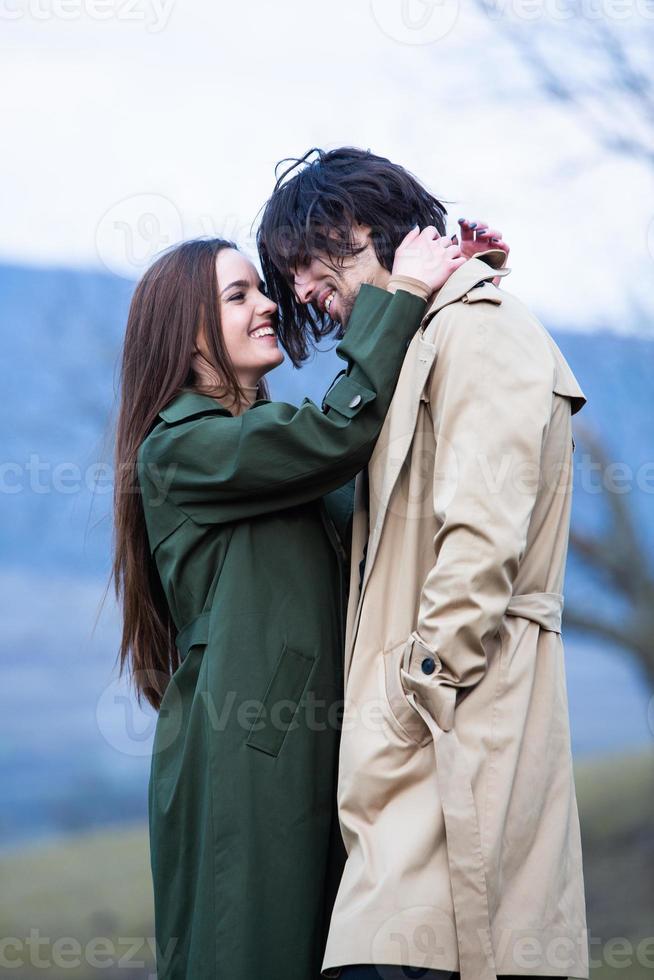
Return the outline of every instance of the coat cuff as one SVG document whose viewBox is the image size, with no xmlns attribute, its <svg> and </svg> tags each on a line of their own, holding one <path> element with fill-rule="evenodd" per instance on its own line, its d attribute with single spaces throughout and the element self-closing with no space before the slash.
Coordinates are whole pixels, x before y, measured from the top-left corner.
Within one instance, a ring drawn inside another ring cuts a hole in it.
<svg viewBox="0 0 654 980">
<path fill-rule="evenodd" d="M 375 392 L 364 386 L 348 375 L 343 375 L 338 378 L 336 382 L 329 390 L 323 400 L 323 412 L 326 406 L 335 410 L 348 419 L 352 419 L 365 405 L 374 400 L 376 396 Z"/>
<path fill-rule="evenodd" d="M 416 295 L 425 301 L 428 300 L 432 292 L 427 285 L 422 280 L 404 275 L 398 274 L 392 275 L 387 286 L 387 290 L 394 293 L 399 290 L 402 290 Z"/>
<path fill-rule="evenodd" d="M 442 668 L 442 663 L 435 652 L 430 650 L 416 635 L 412 634 L 405 647 L 402 663 L 401 678 L 406 693 L 413 692 L 416 698 L 431 715 L 444 733 L 454 728 L 454 715 L 457 693 L 456 688 L 444 682 L 439 675 Z"/>
</svg>

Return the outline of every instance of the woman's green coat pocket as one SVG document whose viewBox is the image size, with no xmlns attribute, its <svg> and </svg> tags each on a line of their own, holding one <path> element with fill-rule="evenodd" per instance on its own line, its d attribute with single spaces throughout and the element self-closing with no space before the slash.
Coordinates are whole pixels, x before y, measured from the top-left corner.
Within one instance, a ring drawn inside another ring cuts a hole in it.
<svg viewBox="0 0 654 980">
<path fill-rule="evenodd" d="M 252 726 L 247 742 L 248 745 L 273 756 L 277 756 L 298 712 L 299 704 L 313 667 L 314 659 L 285 645 L 276 666 L 256 719 Z"/>
</svg>

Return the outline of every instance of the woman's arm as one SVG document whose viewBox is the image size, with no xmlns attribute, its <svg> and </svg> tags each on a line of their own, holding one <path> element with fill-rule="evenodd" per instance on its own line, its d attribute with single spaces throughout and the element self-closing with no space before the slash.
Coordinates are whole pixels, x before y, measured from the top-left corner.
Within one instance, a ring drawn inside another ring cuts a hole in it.
<svg viewBox="0 0 654 980">
<path fill-rule="evenodd" d="M 367 464 L 386 416 L 408 344 L 419 326 L 425 307 L 425 300 L 402 289 L 393 293 L 363 284 L 357 298 L 345 335 L 336 352 L 349 363 L 347 372 L 337 379 L 324 398 L 323 410 L 306 398 L 299 408 L 282 402 L 260 402 L 236 418 L 209 407 L 206 415 L 157 425 L 141 446 L 138 455 L 138 471 L 149 528 L 157 524 L 156 501 L 167 501 L 199 523 L 223 523 L 297 505 L 317 498 L 346 483 Z"/>
</svg>

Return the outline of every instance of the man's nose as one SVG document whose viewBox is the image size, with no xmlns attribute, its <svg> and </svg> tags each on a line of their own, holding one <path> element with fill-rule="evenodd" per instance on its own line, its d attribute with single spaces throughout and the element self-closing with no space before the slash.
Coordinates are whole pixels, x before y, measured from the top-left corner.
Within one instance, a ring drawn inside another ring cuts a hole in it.
<svg viewBox="0 0 654 980">
<path fill-rule="evenodd" d="M 296 276 L 294 282 L 294 290 L 296 297 L 301 304 L 305 305 L 310 302 L 313 294 L 315 283 L 309 278 L 301 278 Z"/>
</svg>

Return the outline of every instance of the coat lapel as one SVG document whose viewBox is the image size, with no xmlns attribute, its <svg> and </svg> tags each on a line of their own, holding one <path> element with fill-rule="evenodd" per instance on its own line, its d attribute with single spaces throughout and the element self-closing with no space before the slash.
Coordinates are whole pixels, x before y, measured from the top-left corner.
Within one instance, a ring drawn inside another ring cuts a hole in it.
<svg viewBox="0 0 654 980">
<path fill-rule="evenodd" d="M 363 598 L 378 549 L 385 516 L 394 487 L 410 448 L 417 420 L 421 395 L 436 355 L 436 347 L 418 332 L 409 346 L 396 391 L 369 466 L 369 499 L 364 499 L 363 489 L 364 480 L 361 475 L 357 478 L 352 559 L 354 574 L 358 576 L 359 561 L 365 557 L 365 568 L 359 592 L 351 591 L 351 595 L 359 595 L 358 605 L 349 604 L 344 669 L 347 678 L 359 621 Z M 369 526 L 369 536 L 365 553 L 365 529 Z M 369 521 L 374 515 L 375 520 L 370 526 Z"/>
<path fill-rule="evenodd" d="M 436 327 L 432 322 L 436 314 L 446 306 L 466 297 L 475 287 L 499 274 L 506 275 L 510 270 L 497 268 L 497 264 L 504 261 L 505 253 L 495 249 L 481 254 L 485 257 L 471 259 L 450 276 L 428 308 L 419 331 L 410 344 L 385 423 L 369 466 L 370 476 L 370 511 L 377 516 L 371 527 L 362 593 L 374 563 L 389 502 L 399 474 L 409 452 L 415 430 L 421 398 L 437 354 Z"/>
<path fill-rule="evenodd" d="M 436 356 L 436 347 L 421 334 L 417 334 L 410 346 L 393 401 L 369 466 L 370 500 L 370 514 L 376 518 L 371 525 L 363 587 L 365 586 L 375 559 L 390 498 L 411 446 L 417 420 L 421 396 Z"/>
<path fill-rule="evenodd" d="M 435 316 L 443 308 L 463 298 L 478 285 L 499 275 L 507 275 L 510 270 L 501 266 L 505 259 L 505 252 L 497 249 L 492 249 L 470 260 L 453 273 L 431 302 L 422 321 L 421 330 L 415 335 L 408 349 L 392 402 L 369 466 L 369 501 L 364 500 L 359 486 L 355 499 L 355 527 L 363 528 L 365 520 L 365 509 L 369 506 L 370 522 L 364 573 L 357 603 L 349 609 L 346 636 L 345 663 L 345 675 L 347 679 L 364 596 L 377 554 L 390 499 L 410 449 L 415 431 L 421 399 L 437 354 Z M 364 535 L 359 533 L 353 543 L 352 561 L 358 573 L 359 562 L 363 557 Z M 351 590 L 352 596 L 358 593 Z"/>
</svg>

